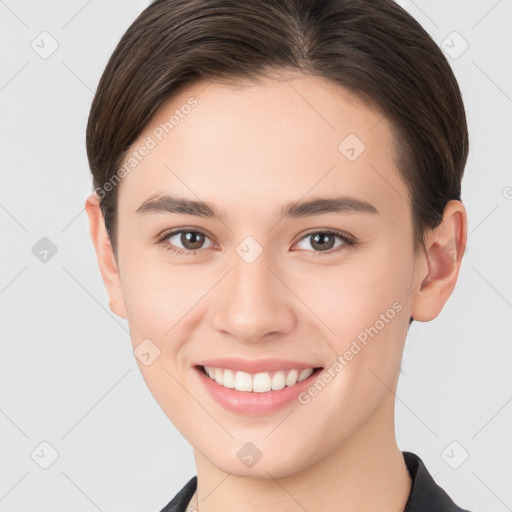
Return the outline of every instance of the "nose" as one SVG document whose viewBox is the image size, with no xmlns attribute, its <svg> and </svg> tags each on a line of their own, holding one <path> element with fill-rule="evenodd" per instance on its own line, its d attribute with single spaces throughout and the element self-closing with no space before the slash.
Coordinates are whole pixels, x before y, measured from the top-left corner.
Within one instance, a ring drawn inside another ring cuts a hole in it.
<svg viewBox="0 0 512 512">
<path fill-rule="evenodd" d="M 213 309 L 213 327 L 224 334 L 228 334 L 236 340 L 248 342 L 257 342 L 266 338 L 287 334 L 294 329 L 297 317 L 293 308 L 293 295 L 278 272 L 270 268 L 268 259 L 265 252 L 250 264 L 241 258 L 228 274 L 220 285 Z"/>
</svg>

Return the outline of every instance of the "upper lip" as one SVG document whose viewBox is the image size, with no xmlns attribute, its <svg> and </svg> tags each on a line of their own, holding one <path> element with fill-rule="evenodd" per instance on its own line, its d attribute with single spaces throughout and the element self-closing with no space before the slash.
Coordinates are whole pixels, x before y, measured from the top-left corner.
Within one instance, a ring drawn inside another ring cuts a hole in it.
<svg viewBox="0 0 512 512">
<path fill-rule="evenodd" d="M 318 368 L 319 366 L 314 364 L 291 360 L 277 359 L 265 359 L 253 360 L 229 357 L 230 358 L 220 358 L 204 360 L 196 363 L 195 366 L 207 366 L 216 368 L 229 369 L 236 371 L 243 371 L 247 373 L 253 374 L 265 372 L 270 372 L 282 370 L 302 369 L 313 368 Z"/>
</svg>

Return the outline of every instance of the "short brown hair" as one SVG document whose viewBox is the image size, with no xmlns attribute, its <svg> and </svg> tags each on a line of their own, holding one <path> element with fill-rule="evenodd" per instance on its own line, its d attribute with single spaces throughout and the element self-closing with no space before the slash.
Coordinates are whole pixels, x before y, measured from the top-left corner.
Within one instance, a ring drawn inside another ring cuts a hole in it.
<svg viewBox="0 0 512 512">
<path fill-rule="evenodd" d="M 426 228 L 434 229 L 442 220 L 444 208 L 449 199 L 460 199 L 462 178 L 468 152 L 468 134 L 462 97 L 452 70 L 441 50 L 416 20 L 392 0 L 216 0 L 157 0 L 144 10 L 127 30 L 116 47 L 100 80 L 89 115 L 86 138 L 87 152 L 95 189 L 101 191 L 100 203 L 111 244 L 116 254 L 116 187 L 104 187 L 119 169 L 128 150 L 164 102 L 194 82 L 213 79 L 243 81 L 271 75 L 274 70 L 289 70 L 325 78 L 376 104 L 390 121 L 397 136 L 397 160 L 400 173 L 410 193 L 415 251 L 423 246 Z"/>
</svg>

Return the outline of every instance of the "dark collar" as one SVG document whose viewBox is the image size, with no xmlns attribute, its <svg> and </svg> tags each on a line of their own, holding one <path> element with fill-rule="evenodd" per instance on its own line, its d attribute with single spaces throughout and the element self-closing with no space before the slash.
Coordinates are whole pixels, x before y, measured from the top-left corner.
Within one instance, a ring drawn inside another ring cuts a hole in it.
<svg viewBox="0 0 512 512">
<path fill-rule="evenodd" d="M 429 511 L 444 512 L 469 512 L 469 511 L 459 508 L 442 488 L 437 485 L 419 456 L 411 452 L 405 451 L 401 451 L 412 480 L 411 490 L 403 512 L 425 512 Z"/>
<path fill-rule="evenodd" d="M 403 512 L 470 512 L 466 510 L 459 508 L 442 488 L 438 486 L 430 474 L 419 456 L 411 452 L 406 451 L 402 451 L 406 466 L 411 476 L 412 481 L 411 490 Z M 188 482 L 178 493 L 167 506 L 166 505 L 160 512 L 186 512 L 186 508 L 196 489 L 197 485 L 197 476 L 193 476 Z"/>
</svg>

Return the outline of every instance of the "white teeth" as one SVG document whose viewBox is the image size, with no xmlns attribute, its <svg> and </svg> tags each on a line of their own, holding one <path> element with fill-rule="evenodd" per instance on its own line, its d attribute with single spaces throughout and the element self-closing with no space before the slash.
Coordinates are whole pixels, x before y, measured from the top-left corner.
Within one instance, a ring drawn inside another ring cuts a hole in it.
<svg viewBox="0 0 512 512">
<path fill-rule="evenodd" d="M 228 369 L 224 370 L 224 380 L 223 385 L 226 387 L 230 388 L 234 388 L 235 386 L 235 374 L 236 373 L 231 370 Z"/>
<path fill-rule="evenodd" d="M 291 386 L 295 384 L 297 382 L 298 378 L 298 370 L 291 370 L 288 374 L 285 380 L 285 382 L 287 386 Z"/>
<path fill-rule="evenodd" d="M 271 386 L 273 390 L 277 390 L 281 389 L 285 387 L 285 379 L 284 372 L 280 371 L 273 375 Z"/>
<path fill-rule="evenodd" d="M 214 371 L 214 379 L 218 384 L 223 385 L 223 375 L 224 373 L 222 369 L 216 368 Z"/>
<path fill-rule="evenodd" d="M 236 389 L 240 391 L 252 391 L 252 380 L 250 374 L 243 372 L 238 372 L 236 373 L 235 382 L 235 389 Z"/>
<path fill-rule="evenodd" d="M 272 390 L 271 383 L 271 379 L 269 373 L 263 372 L 265 373 L 259 373 L 254 376 L 252 384 L 252 390 L 255 392 L 266 392 Z"/>
<path fill-rule="evenodd" d="M 313 369 L 312 368 L 308 368 L 301 371 L 298 378 L 298 382 L 302 382 L 301 381 L 306 379 L 307 378 L 313 373 Z"/>
<path fill-rule="evenodd" d="M 313 373 L 314 369 L 310 368 L 299 370 L 295 369 L 275 372 L 272 377 L 268 372 L 263 372 L 256 374 L 250 374 L 246 372 L 204 366 L 204 370 L 209 377 L 225 387 L 240 391 L 265 392 L 282 389 L 286 386 L 290 387 L 306 379 Z"/>
</svg>

